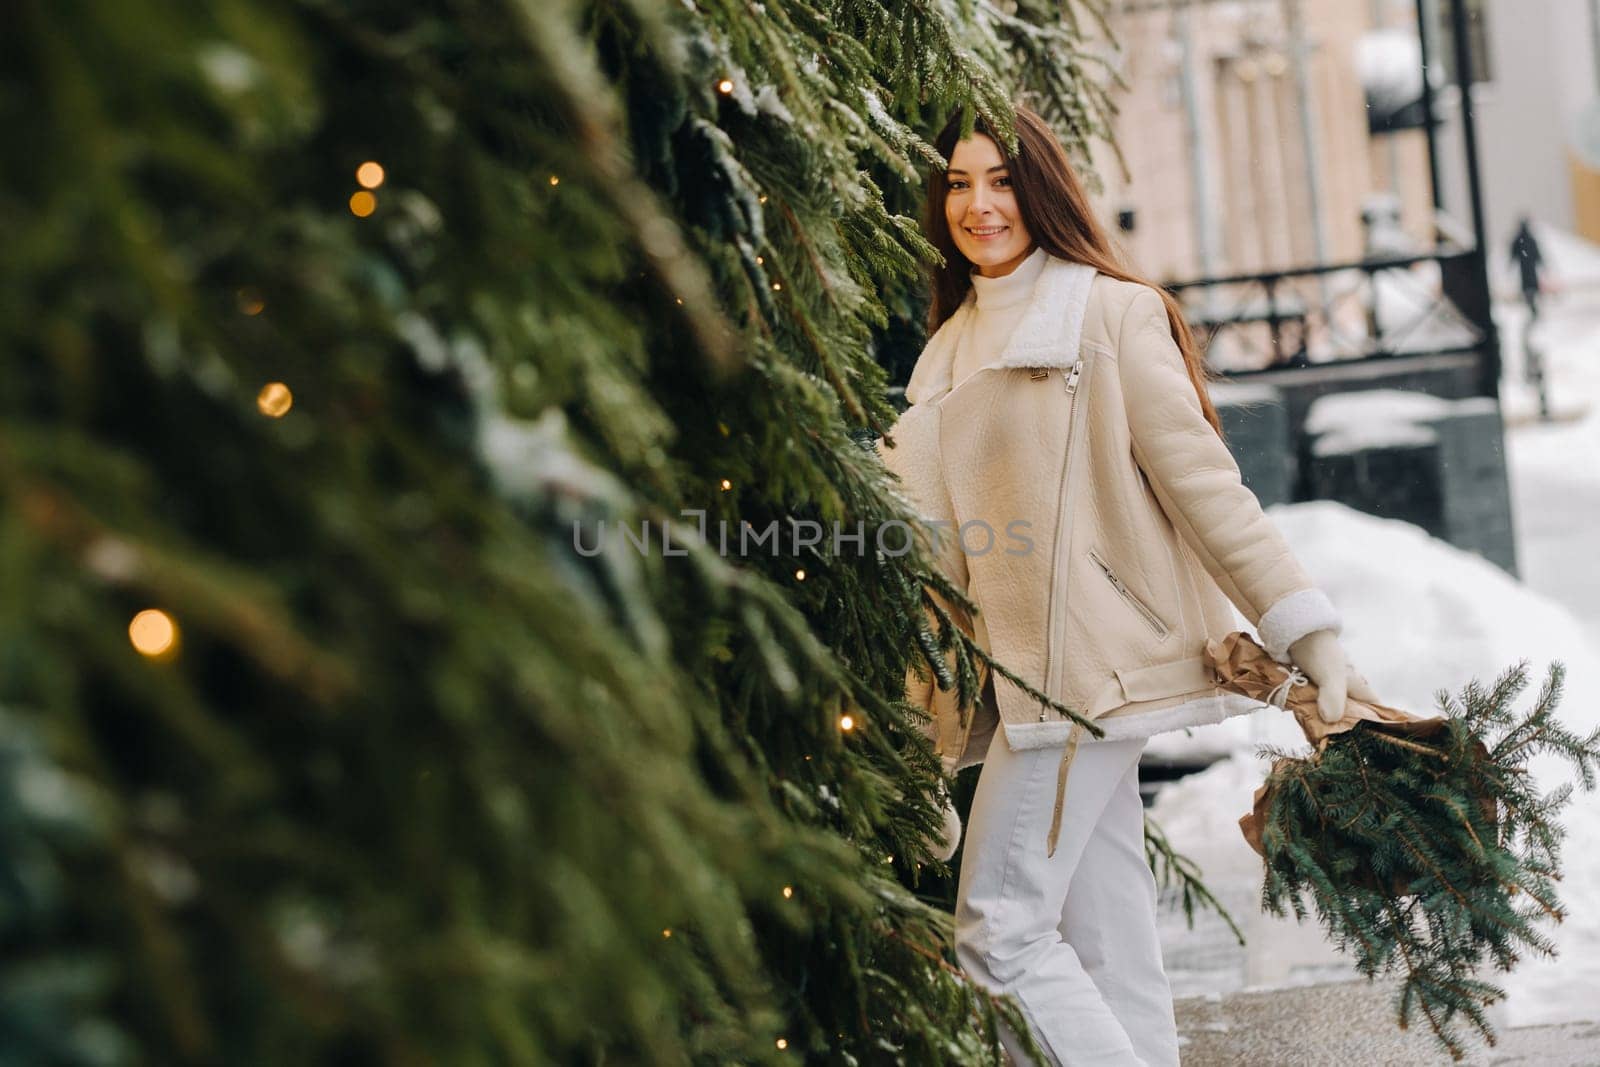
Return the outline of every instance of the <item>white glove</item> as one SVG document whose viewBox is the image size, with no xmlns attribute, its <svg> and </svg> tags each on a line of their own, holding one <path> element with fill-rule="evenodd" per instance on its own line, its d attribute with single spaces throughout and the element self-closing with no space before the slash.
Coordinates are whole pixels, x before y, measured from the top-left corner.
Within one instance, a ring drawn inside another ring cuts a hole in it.
<svg viewBox="0 0 1600 1067">
<path fill-rule="evenodd" d="M 1291 644 L 1288 651 L 1291 660 L 1318 688 L 1318 711 L 1324 722 L 1336 723 L 1344 717 L 1347 694 L 1361 700 L 1376 703 L 1378 698 L 1365 678 L 1353 669 L 1336 634 L 1332 630 L 1322 629 L 1308 634 Z"/>
<path fill-rule="evenodd" d="M 953 801 L 942 786 L 938 790 L 942 801 L 943 819 L 942 831 L 939 839 L 933 843 L 933 853 L 939 861 L 947 862 L 953 857 L 960 842 L 963 830 L 959 815 Z"/>
</svg>

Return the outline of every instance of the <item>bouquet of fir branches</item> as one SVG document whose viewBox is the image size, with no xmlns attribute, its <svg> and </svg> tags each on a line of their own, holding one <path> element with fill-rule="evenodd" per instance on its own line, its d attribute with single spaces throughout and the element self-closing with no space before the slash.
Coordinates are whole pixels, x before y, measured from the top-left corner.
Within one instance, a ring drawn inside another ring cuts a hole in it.
<svg viewBox="0 0 1600 1067">
<path fill-rule="evenodd" d="M 1267 747 L 1273 766 L 1240 825 L 1248 841 L 1265 859 L 1262 906 L 1281 916 L 1291 908 L 1298 920 L 1313 908 L 1334 942 L 1368 978 L 1395 972 L 1402 977 L 1395 1007 L 1403 1029 L 1418 1011 L 1455 1060 L 1463 1057 L 1462 1018 L 1492 1045 L 1497 1037 L 1483 1010 L 1506 994 L 1479 974 L 1485 963 L 1508 972 L 1525 951 L 1553 956 L 1555 947 L 1536 924 L 1564 917 L 1556 892 L 1563 830 L 1557 818 L 1572 794 L 1570 783 L 1542 795 L 1527 765 L 1534 753 L 1553 752 L 1571 761 L 1585 789 L 1593 789 L 1600 758 L 1600 728 L 1581 738 L 1562 726 L 1555 714 L 1562 692 L 1564 666 L 1554 662 L 1531 710 L 1519 714 L 1512 701 L 1527 685 L 1527 662 L 1505 670 L 1487 690 L 1474 680 L 1456 696 L 1439 691 L 1440 717 L 1428 718 L 1350 698 L 1344 719 L 1327 724 L 1316 711 L 1317 688 L 1295 669 L 1277 662 L 1248 635 L 1237 632 L 1207 648 L 1220 687 L 1290 709 L 1313 747 L 1305 755 Z"/>
</svg>

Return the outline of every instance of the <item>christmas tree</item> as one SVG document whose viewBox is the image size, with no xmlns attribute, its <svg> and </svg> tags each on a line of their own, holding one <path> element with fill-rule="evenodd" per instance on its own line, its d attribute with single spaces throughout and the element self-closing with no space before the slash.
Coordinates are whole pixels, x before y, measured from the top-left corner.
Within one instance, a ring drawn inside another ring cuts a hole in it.
<svg viewBox="0 0 1600 1067">
<path fill-rule="evenodd" d="M 8 162 L 0 186 L 0 494 L 0 940 L 0 1061 L 47 1063 L 777 1062 L 793 1055 L 845 1063 L 995 1061 L 994 1014 L 1016 1009 L 973 988 L 949 963 L 948 876 L 924 870 L 939 768 L 900 692 L 908 660 L 925 652 L 919 604 L 931 557 L 873 552 L 872 530 L 908 514 L 866 442 L 894 422 L 887 385 L 918 348 L 924 243 L 914 221 L 931 150 L 921 136 L 960 108 L 1006 125 L 1013 95 L 1027 89 L 1080 157 L 1108 115 L 1098 3 L 925 4 L 369 3 L 162 0 L 156 4 L 14 4 L 0 38 Z M 868 538 L 830 552 L 833 525 Z"/>
</svg>

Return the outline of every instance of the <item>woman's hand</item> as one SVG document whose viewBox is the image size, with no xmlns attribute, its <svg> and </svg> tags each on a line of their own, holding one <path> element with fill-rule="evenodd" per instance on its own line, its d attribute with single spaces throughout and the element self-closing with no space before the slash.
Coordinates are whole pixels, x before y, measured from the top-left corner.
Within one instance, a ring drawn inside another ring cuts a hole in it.
<svg viewBox="0 0 1600 1067">
<path fill-rule="evenodd" d="M 943 826 L 940 838 L 932 843 L 932 851 L 936 858 L 947 863 L 954 855 L 959 845 L 963 829 L 959 814 L 951 798 L 941 785 L 939 792 L 943 807 Z"/>
<path fill-rule="evenodd" d="M 1308 634 L 1291 644 L 1288 651 L 1292 661 L 1318 688 L 1318 708 L 1321 718 L 1329 724 L 1344 718 L 1347 695 L 1363 701 L 1376 702 L 1378 698 L 1365 678 L 1353 670 L 1336 633 L 1324 628 Z"/>
</svg>

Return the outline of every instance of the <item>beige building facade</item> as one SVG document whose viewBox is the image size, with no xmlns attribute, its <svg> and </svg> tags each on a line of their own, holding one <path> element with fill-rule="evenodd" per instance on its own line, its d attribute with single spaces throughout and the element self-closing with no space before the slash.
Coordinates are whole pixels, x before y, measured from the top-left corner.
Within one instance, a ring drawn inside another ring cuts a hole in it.
<svg viewBox="0 0 1600 1067">
<path fill-rule="evenodd" d="M 1096 198 L 1104 218 L 1127 225 L 1118 235 L 1138 270 L 1161 282 L 1359 261 L 1367 244 L 1361 215 L 1370 193 L 1392 193 L 1399 203 L 1401 230 L 1420 247 L 1431 243 L 1432 201 L 1425 136 L 1420 129 L 1371 135 L 1359 65 L 1364 35 L 1379 28 L 1415 30 L 1415 5 L 1407 0 L 1222 0 L 1174 4 L 1133 0 L 1113 8 L 1111 23 L 1121 45 L 1120 73 L 1128 88 L 1118 92 L 1115 137 L 1126 168 L 1102 145 L 1093 161 L 1103 186 Z"/>
</svg>

